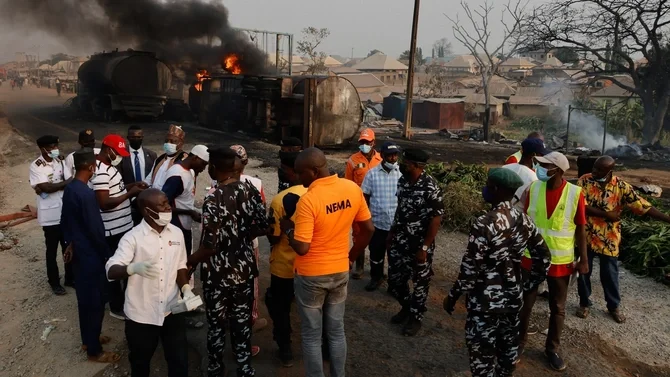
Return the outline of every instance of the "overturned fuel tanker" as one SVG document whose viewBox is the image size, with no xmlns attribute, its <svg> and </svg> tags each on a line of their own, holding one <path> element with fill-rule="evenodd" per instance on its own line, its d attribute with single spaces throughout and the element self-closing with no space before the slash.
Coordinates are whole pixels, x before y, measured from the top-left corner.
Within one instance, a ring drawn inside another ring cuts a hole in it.
<svg viewBox="0 0 670 377">
<path fill-rule="evenodd" d="M 99 53 L 91 56 L 90 60 L 81 65 L 78 71 L 78 94 L 73 103 L 83 112 L 90 113 L 107 121 L 118 119 L 125 116 L 132 119 L 137 118 L 154 118 L 161 115 L 167 102 L 167 94 L 170 89 L 172 80 L 172 73 L 167 64 L 157 58 L 154 53 L 134 50 L 117 51 Z"/>
</svg>

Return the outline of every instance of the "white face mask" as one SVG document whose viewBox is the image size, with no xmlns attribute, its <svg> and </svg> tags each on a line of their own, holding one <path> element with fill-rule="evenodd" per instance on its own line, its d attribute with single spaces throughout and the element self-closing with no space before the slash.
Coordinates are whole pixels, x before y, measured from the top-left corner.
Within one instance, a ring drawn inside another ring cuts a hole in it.
<svg viewBox="0 0 670 377">
<path fill-rule="evenodd" d="M 166 226 L 171 222 L 172 218 L 172 212 L 156 212 L 149 208 L 146 209 L 158 216 L 158 219 L 152 218 L 153 221 L 159 226 Z"/>
<path fill-rule="evenodd" d="M 398 163 L 391 163 L 384 161 L 383 163 L 384 167 L 385 167 L 389 170 L 393 170 L 397 168 L 398 168 Z"/>
<path fill-rule="evenodd" d="M 122 162 L 122 158 L 120 155 L 116 155 L 115 158 L 112 159 L 112 157 L 108 155 L 110 162 L 112 166 L 117 166 Z"/>
</svg>

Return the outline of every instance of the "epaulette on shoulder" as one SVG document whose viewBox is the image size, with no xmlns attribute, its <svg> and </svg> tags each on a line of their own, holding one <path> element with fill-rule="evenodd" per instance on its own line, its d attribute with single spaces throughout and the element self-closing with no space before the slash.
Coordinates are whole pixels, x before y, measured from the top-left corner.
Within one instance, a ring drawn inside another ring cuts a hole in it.
<svg viewBox="0 0 670 377">
<path fill-rule="evenodd" d="M 44 165 L 44 162 L 40 159 L 36 159 L 34 162 L 35 165 L 39 167 L 40 166 Z"/>
<path fill-rule="evenodd" d="M 62 161 L 66 159 L 65 158 L 64 156 L 59 156 L 58 159 Z"/>
</svg>

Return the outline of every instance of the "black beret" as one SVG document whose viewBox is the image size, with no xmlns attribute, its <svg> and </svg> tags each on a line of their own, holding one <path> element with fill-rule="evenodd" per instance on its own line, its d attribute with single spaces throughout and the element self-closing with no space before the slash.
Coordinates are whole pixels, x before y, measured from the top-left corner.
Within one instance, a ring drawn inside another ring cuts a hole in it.
<svg viewBox="0 0 670 377">
<path fill-rule="evenodd" d="M 427 152 L 421 149 L 413 148 L 408 148 L 403 151 L 403 159 L 419 163 L 427 163 L 429 156 Z"/>
<path fill-rule="evenodd" d="M 79 136 L 78 140 L 81 142 L 90 142 L 95 141 L 95 137 L 92 129 L 86 129 L 79 132 Z"/>
<path fill-rule="evenodd" d="M 95 154 L 93 148 L 83 148 L 73 153 L 75 154 L 73 155 L 74 161 L 75 166 L 79 166 L 83 164 L 92 164 L 95 160 Z"/>
<path fill-rule="evenodd" d="M 50 145 L 57 144 L 59 143 L 59 139 L 57 136 L 51 135 L 45 135 L 39 138 L 38 138 L 36 142 L 39 147 L 45 147 Z"/>
</svg>

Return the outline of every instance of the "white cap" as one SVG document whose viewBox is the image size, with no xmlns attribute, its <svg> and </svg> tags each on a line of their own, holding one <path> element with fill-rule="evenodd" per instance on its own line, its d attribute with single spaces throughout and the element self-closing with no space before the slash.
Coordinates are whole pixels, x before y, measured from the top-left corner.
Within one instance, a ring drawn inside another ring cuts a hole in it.
<svg viewBox="0 0 670 377">
<path fill-rule="evenodd" d="M 192 148 L 192 149 L 190 153 L 198 157 L 204 161 L 209 163 L 209 154 L 208 149 L 206 146 L 202 145 L 197 145 Z"/>
<path fill-rule="evenodd" d="M 538 162 L 543 163 L 553 164 L 559 168 L 564 172 L 568 171 L 570 167 L 570 163 L 565 155 L 559 152 L 551 152 L 542 156 L 536 156 L 535 158 Z"/>
</svg>

